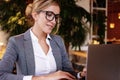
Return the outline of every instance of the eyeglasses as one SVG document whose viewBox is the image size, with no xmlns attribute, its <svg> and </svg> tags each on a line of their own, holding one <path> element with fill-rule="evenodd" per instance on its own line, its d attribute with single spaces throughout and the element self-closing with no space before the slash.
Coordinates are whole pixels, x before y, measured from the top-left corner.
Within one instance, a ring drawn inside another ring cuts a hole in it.
<svg viewBox="0 0 120 80">
<path fill-rule="evenodd" d="M 56 23 L 60 23 L 61 20 L 60 15 L 61 14 L 55 14 L 54 12 L 50 11 L 45 11 L 41 10 L 39 11 L 38 12 L 38 13 L 43 12 L 47 15 L 46 16 L 45 18 L 49 21 L 51 21 L 55 19 Z"/>
</svg>

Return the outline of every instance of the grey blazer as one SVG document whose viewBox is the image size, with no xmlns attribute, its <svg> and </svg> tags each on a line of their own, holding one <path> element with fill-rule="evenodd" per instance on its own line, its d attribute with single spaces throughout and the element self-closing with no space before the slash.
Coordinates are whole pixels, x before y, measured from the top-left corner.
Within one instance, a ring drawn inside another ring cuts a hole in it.
<svg viewBox="0 0 120 80">
<path fill-rule="evenodd" d="M 1 61 L 0 62 L 0 80 L 23 80 L 23 76 L 30 75 L 34 75 L 35 73 L 35 64 L 34 59 L 33 46 L 31 40 L 30 34 L 30 30 L 29 30 L 24 33 L 16 36 L 11 37 L 8 42 L 7 46 L 6 51 Z M 52 48 L 53 55 L 54 55 L 57 66 L 57 70 L 61 70 L 66 71 L 72 73 L 74 73 L 71 63 L 68 58 L 67 51 L 66 53 L 65 47 L 63 41 L 61 37 L 56 35 L 50 35 L 52 39 L 48 39 L 50 40 L 50 44 Z M 14 63 L 16 63 L 17 70 L 17 74 L 12 74 L 13 66 L 14 68 Z M 75 73 L 74 75 L 76 75 Z"/>
</svg>

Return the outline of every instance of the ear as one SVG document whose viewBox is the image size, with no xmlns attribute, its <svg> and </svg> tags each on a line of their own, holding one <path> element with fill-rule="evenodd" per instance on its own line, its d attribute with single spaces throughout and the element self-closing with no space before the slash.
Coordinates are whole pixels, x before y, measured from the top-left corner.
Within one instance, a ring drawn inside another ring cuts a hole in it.
<svg viewBox="0 0 120 80">
<path fill-rule="evenodd" d="M 35 12 L 34 13 L 33 11 L 32 16 L 35 21 L 38 19 L 38 14 Z"/>
</svg>

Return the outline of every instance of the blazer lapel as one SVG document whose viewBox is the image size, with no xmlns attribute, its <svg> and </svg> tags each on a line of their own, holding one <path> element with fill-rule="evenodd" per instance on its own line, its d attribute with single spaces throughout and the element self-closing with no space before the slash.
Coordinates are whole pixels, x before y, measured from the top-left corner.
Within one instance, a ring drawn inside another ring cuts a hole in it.
<svg viewBox="0 0 120 80">
<path fill-rule="evenodd" d="M 35 64 L 33 50 L 32 43 L 30 35 L 30 30 L 29 30 L 25 33 L 24 38 L 24 44 L 25 48 L 24 46 L 25 50 L 25 54 L 26 58 L 27 67 L 28 71 L 27 69 L 28 75 L 32 75 L 35 74 Z"/>
<path fill-rule="evenodd" d="M 53 39 L 51 35 L 52 40 L 51 38 L 50 40 L 50 44 L 52 49 L 53 55 L 55 58 L 56 63 L 57 67 L 57 70 L 61 70 L 62 69 L 62 65 L 61 58 L 62 60 L 61 56 L 62 56 L 60 52 L 60 49 L 57 43 L 54 39 L 54 37 Z"/>
</svg>

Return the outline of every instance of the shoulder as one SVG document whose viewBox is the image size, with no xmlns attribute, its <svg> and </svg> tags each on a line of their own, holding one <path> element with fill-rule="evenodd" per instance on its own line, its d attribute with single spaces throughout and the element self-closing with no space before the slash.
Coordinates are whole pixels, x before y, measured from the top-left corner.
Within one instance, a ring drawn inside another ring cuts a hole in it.
<svg viewBox="0 0 120 80">
<path fill-rule="evenodd" d="M 50 37 L 55 40 L 59 41 L 60 39 L 60 41 L 63 40 L 61 36 L 60 35 L 56 35 L 50 34 Z"/>
<path fill-rule="evenodd" d="M 59 35 L 50 35 L 53 41 L 54 40 L 59 46 L 63 47 L 64 46 L 64 42 L 63 38 Z"/>
<path fill-rule="evenodd" d="M 12 36 L 8 39 L 11 40 L 22 39 L 24 35 L 25 34 L 20 34 L 18 35 Z"/>
<path fill-rule="evenodd" d="M 21 42 L 23 42 L 23 37 L 22 39 L 23 34 L 21 34 L 19 35 L 12 36 L 8 39 L 8 43 L 6 43 L 10 46 L 14 46 L 13 45 L 17 47 L 17 44 Z"/>
<path fill-rule="evenodd" d="M 30 34 L 30 31 L 28 30 L 24 33 L 22 33 L 18 35 L 11 36 L 9 39 L 10 41 L 11 39 L 14 40 L 12 39 L 17 40 L 21 40 L 25 38 L 25 37 L 28 38 Z"/>
</svg>

